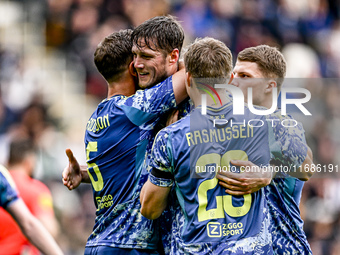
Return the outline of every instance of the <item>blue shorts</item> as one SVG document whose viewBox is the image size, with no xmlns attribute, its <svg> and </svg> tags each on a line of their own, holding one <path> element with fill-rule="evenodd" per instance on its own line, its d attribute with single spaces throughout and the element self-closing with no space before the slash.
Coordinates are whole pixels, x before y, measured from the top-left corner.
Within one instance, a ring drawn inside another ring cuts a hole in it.
<svg viewBox="0 0 340 255">
<path fill-rule="evenodd" d="M 160 254 L 158 252 L 154 250 L 138 249 L 126 249 L 113 247 L 105 246 L 96 246 L 94 247 L 86 247 L 85 250 L 84 255 L 104 255 L 108 254 L 121 255 L 156 255 Z"/>
</svg>

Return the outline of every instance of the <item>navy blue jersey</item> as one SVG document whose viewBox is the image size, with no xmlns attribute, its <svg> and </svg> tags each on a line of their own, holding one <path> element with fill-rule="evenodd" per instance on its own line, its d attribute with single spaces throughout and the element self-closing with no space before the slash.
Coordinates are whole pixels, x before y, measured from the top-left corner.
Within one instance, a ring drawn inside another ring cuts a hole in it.
<svg viewBox="0 0 340 255">
<path fill-rule="evenodd" d="M 275 254 L 310 254 L 312 253 L 305 234 L 303 230 L 303 222 L 300 216 L 299 205 L 304 182 L 292 177 L 281 171 L 272 182 L 272 183 L 265 188 L 265 192 L 271 221 L 269 231 L 272 236 L 273 247 Z M 285 168 L 293 171 L 298 169 L 306 157 L 307 149 L 303 128 L 300 123 L 296 126 L 285 127 L 280 123 L 284 121 L 287 126 L 292 116 L 282 116 L 278 110 L 273 114 L 266 116 L 268 124 L 273 130 L 274 136 L 271 136 L 270 146 L 271 148 L 271 162 L 278 167 L 274 170 Z M 184 225 L 184 217 L 180 216 L 182 212 L 175 198 L 170 200 L 170 207 L 165 214 L 162 215 L 162 225 L 166 232 L 164 240 L 166 254 L 177 252 L 180 246 L 175 241 L 180 239 L 180 227 Z M 172 221 L 179 222 L 180 224 L 173 224 L 171 229 L 170 225 Z"/>
<path fill-rule="evenodd" d="M 299 167 L 305 159 L 307 152 L 307 147 L 304 134 L 304 129 L 299 122 L 295 127 L 285 128 L 276 121 L 273 123 L 273 129 L 276 146 L 272 146 L 273 152 L 271 161 L 277 168 L 277 174 L 270 184 L 264 188 L 271 217 L 270 231 L 272 232 L 274 250 L 276 254 L 312 254 L 312 252 L 303 229 L 303 222 L 300 215 L 299 205 L 304 182 L 288 174 L 286 170 L 297 171 Z M 291 119 L 291 116 L 282 116 L 278 111 L 268 117 L 268 119 L 274 119 L 282 121 Z"/>
<path fill-rule="evenodd" d="M 258 165 L 267 166 L 271 157 L 269 141 L 274 139 L 271 131 L 268 127 L 265 117 L 256 116 L 248 111 L 242 116 L 236 116 L 232 114 L 232 104 L 230 103 L 221 108 L 217 109 L 208 108 L 208 115 L 202 115 L 200 107 L 193 110 L 189 116 L 160 131 L 155 140 L 152 152 L 151 163 L 152 171 L 148 179 L 157 186 L 170 186 L 173 182 L 179 207 L 174 206 L 176 211 L 173 217 L 171 254 L 211 254 L 211 252 L 218 254 L 272 254 L 271 234 L 269 232 L 269 215 L 263 190 L 243 196 L 233 196 L 226 194 L 215 176 L 217 171 L 241 171 L 230 163 L 231 159 L 249 160 Z M 261 120 L 266 124 L 261 127 L 252 127 L 246 123 L 250 119 Z M 172 180 L 168 179 L 170 173 Z"/>
<path fill-rule="evenodd" d="M 6 209 L 12 202 L 17 200 L 18 198 L 17 191 L 16 191 L 14 182 L 9 173 L 4 167 L 0 165 L 0 206 Z"/>
<path fill-rule="evenodd" d="M 85 141 L 89 176 L 91 180 L 95 204 L 97 208 L 95 226 L 86 246 L 88 247 L 101 245 L 121 248 L 150 249 L 157 249 L 158 234 L 155 230 L 154 222 L 142 217 L 140 210 L 139 194 L 142 186 L 147 178 L 147 171 L 142 171 L 142 167 L 146 153 L 150 150 L 154 135 L 154 127 L 162 114 L 176 106 L 172 85 L 172 76 L 163 82 L 150 89 L 140 90 L 130 97 L 120 96 L 114 96 L 101 102 L 90 118 L 86 128 Z"/>
</svg>

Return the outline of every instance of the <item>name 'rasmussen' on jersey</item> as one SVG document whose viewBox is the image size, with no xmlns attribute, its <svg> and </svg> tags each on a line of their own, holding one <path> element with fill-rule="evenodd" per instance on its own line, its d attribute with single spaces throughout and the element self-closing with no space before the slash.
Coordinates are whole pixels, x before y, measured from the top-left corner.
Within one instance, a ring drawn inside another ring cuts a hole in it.
<svg viewBox="0 0 340 255">
<path fill-rule="evenodd" d="M 176 194 L 180 208 L 174 216 L 172 232 L 173 240 L 171 247 L 171 254 L 233 254 L 273 254 L 271 233 L 269 231 L 269 214 L 263 188 L 255 193 L 242 196 L 233 196 L 226 194 L 215 176 L 218 169 L 223 170 L 238 169 L 229 162 L 234 159 L 251 161 L 257 165 L 267 166 L 271 157 L 270 141 L 274 139 L 272 130 L 267 124 L 260 127 L 254 127 L 242 124 L 244 119 L 253 119 L 262 120 L 266 123 L 264 116 L 256 116 L 248 110 L 244 116 L 236 116 L 232 114 L 232 102 L 218 109 L 208 108 L 207 115 L 201 115 L 201 108 L 196 108 L 189 116 L 160 131 L 155 140 L 152 152 L 152 171 L 148 179 L 154 184 L 160 186 L 174 185 Z M 215 125 L 217 119 L 224 119 L 229 121 L 225 124 Z"/>
</svg>

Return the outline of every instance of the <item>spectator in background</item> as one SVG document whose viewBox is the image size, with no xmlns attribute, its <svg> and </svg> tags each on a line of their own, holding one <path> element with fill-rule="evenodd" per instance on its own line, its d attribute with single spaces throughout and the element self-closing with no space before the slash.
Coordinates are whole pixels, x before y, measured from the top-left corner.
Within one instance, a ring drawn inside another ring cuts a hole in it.
<svg viewBox="0 0 340 255">
<path fill-rule="evenodd" d="M 122 0 L 121 3 L 122 3 L 122 7 L 124 14 L 129 20 L 134 27 L 138 26 L 139 25 L 145 21 L 156 16 L 160 16 L 169 13 L 170 9 L 169 8 L 169 1 L 163 0 Z"/>
<path fill-rule="evenodd" d="M 18 121 L 18 117 L 3 101 L 1 97 L 1 90 L 0 93 L 0 124 L 1 122 L 0 131 L 0 135 L 6 133 L 11 125 L 12 125 Z"/>
<path fill-rule="evenodd" d="M 57 237 L 59 230 L 59 226 L 54 214 L 53 208 L 52 197 L 50 192 L 46 185 L 39 181 L 32 178 L 31 177 L 33 173 L 35 164 L 35 149 L 31 140 L 22 138 L 20 138 L 11 142 L 10 147 L 8 165 L 12 177 L 24 202 L 30 211 L 44 226 L 55 239 Z M 29 255 L 39 254 L 38 250 L 33 246 L 21 232 L 16 223 L 5 210 L 1 208 L 0 211 L 0 250 L 11 252 L 14 254 L 31 254 Z"/>
</svg>

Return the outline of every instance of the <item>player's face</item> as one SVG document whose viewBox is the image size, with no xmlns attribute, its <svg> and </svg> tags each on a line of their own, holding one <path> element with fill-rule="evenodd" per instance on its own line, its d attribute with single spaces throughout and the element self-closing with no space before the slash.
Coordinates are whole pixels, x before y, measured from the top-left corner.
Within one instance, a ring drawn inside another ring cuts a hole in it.
<svg viewBox="0 0 340 255">
<path fill-rule="evenodd" d="M 142 44 L 143 47 L 139 48 L 135 45 L 133 45 L 132 52 L 134 56 L 134 66 L 136 70 L 138 75 L 138 79 L 139 87 L 143 89 L 153 86 L 160 82 L 164 80 L 171 75 L 169 66 L 169 62 L 170 54 L 165 55 L 165 53 L 157 50 L 153 50 L 146 46 Z M 152 45 L 151 46 L 152 48 L 156 48 Z"/>
<path fill-rule="evenodd" d="M 237 61 L 233 70 L 234 78 L 231 84 L 240 88 L 244 95 L 246 103 L 248 100 L 248 88 L 251 87 L 252 91 L 253 105 L 257 105 L 262 106 L 264 102 L 264 98 L 266 85 L 266 81 L 262 73 L 259 68 L 257 63 L 254 62 L 242 61 L 237 60 Z"/>
</svg>

